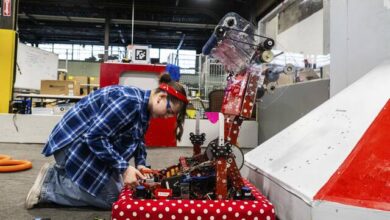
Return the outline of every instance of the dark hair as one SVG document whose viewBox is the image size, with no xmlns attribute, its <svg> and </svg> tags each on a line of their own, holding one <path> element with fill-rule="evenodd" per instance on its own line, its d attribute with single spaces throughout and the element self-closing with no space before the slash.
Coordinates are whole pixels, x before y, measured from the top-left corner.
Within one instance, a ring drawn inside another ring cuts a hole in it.
<svg viewBox="0 0 390 220">
<path fill-rule="evenodd" d="M 183 127 L 185 119 L 187 103 L 186 103 L 179 99 L 167 93 L 167 99 L 171 102 L 175 104 L 179 104 L 180 106 L 180 110 L 177 115 L 177 123 L 176 127 L 175 132 L 176 139 L 180 141 L 183 134 Z M 179 83 L 172 80 L 169 74 L 162 74 L 159 80 L 159 84 L 165 83 L 172 87 L 177 91 L 185 96 L 187 96 L 184 87 Z M 161 91 L 165 91 L 157 87 L 156 92 L 156 93 L 163 92 Z"/>
</svg>

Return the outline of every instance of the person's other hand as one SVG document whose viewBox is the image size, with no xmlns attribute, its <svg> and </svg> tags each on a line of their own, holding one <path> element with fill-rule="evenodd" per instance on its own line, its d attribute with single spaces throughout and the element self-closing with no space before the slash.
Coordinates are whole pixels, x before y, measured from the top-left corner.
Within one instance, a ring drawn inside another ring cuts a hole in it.
<svg viewBox="0 0 390 220">
<path fill-rule="evenodd" d="M 149 168 L 145 167 L 147 166 L 142 165 L 138 165 L 137 168 L 146 178 L 153 178 L 153 171 Z"/>
<path fill-rule="evenodd" d="M 135 168 L 131 166 L 129 166 L 124 173 L 123 176 L 124 185 L 127 186 L 134 187 L 138 185 L 139 185 L 138 180 L 138 178 L 144 179 L 146 178 L 140 171 Z"/>
</svg>

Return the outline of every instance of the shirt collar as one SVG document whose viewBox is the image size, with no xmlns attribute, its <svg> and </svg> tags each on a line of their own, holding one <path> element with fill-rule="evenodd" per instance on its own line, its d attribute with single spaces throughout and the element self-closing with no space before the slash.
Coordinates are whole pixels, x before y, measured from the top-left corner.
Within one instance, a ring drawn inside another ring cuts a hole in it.
<svg viewBox="0 0 390 220">
<path fill-rule="evenodd" d="M 143 98 L 142 105 L 142 110 L 141 119 L 143 124 L 147 124 L 149 120 L 149 114 L 148 107 L 149 99 L 151 94 L 151 90 L 146 90 Z"/>
</svg>

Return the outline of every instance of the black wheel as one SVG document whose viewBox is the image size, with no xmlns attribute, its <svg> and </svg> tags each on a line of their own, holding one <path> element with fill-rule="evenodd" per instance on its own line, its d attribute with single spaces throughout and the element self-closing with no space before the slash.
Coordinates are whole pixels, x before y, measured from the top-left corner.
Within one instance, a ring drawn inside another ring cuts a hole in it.
<svg viewBox="0 0 390 220">
<path fill-rule="evenodd" d="M 244 163 L 244 154 L 242 150 L 237 146 L 235 145 L 231 145 L 232 155 L 235 160 L 237 167 L 239 170 L 243 167 Z M 215 159 L 213 155 L 212 150 L 213 146 L 219 145 L 218 144 L 218 138 L 216 138 L 209 143 L 205 151 L 205 153 L 206 157 L 210 160 L 214 160 Z"/>
</svg>

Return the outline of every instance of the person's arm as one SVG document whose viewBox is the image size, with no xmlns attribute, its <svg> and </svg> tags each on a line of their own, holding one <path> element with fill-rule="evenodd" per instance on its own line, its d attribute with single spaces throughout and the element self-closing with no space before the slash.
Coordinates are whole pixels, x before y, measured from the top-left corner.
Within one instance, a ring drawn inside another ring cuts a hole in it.
<svg viewBox="0 0 390 220">
<path fill-rule="evenodd" d="M 146 160 L 147 154 L 145 144 L 143 139 L 138 145 L 137 149 L 134 155 L 134 161 L 137 168 L 142 166 L 145 167 L 146 165 Z"/>
<path fill-rule="evenodd" d="M 129 103 L 132 102 L 125 97 L 121 97 L 116 99 L 110 98 L 106 103 L 101 106 L 100 111 L 95 117 L 91 126 L 84 135 L 87 144 L 91 151 L 101 160 L 108 164 L 122 174 L 127 169 L 129 165 L 127 161 L 114 149 L 110 141 L 110 136 L 111 136 L 127 123 L 131 122 L 133 120 L 134 116 L 138 110 L 138 105 L 135 103 Z"/>
</svg>

